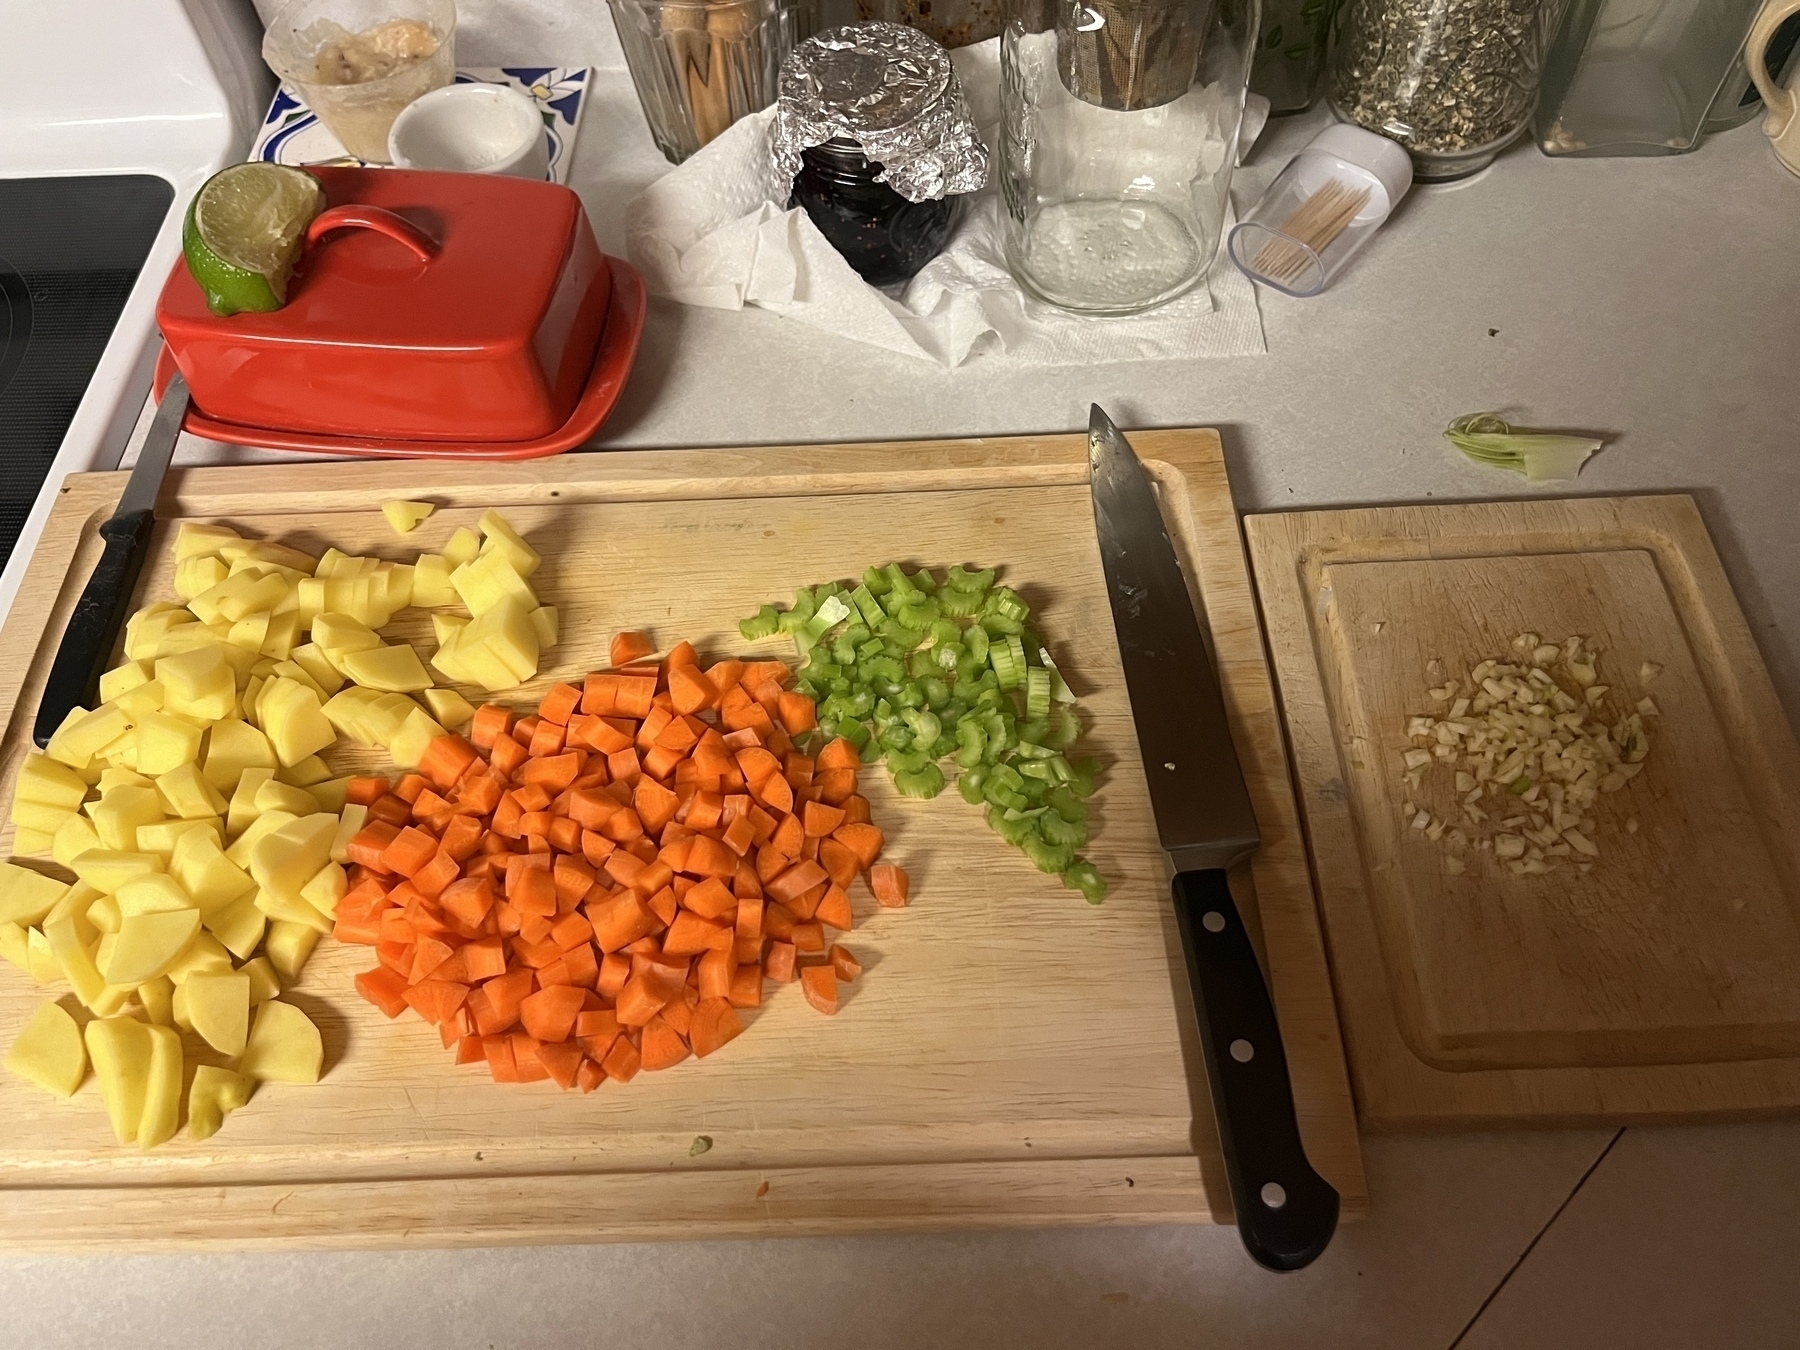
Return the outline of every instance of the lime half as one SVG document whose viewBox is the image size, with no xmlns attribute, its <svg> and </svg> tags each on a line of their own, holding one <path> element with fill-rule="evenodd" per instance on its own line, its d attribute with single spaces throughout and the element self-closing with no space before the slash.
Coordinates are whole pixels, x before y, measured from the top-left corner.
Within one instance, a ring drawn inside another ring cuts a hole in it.
<svg viewBox="0 0 1800 1350">
<path fill-rule="evenodd" d="M 315 178 L 299 169 L 261 162 L 232 165 L 209 178 L 194 198 L 184 222 L 183 253 L 190 272 L 206 296 L 209 309 L 219 316 L 276 310 L 285 303 L 288 280 L 303 245 L 307 225 L 325 207 L 325 193 Z"/>
</svg>

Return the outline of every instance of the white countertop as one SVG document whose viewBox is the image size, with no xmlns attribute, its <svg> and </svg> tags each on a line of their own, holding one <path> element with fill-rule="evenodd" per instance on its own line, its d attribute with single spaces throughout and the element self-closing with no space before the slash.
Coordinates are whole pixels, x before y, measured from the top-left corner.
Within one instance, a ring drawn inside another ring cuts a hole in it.
<svg viewBox="0 0 1800 1350">
<path fill-rule="evenodd" d="M 1677 159 L 1552 161 L 1521 145 L 1471 182 L 1415 192 L 1378 240 L 1326 296 L 1304 301 L 1264 294 L 1265 357 L 1011 373 L 979 362 L 953 372 L 838 341 L 762 313 L 725 314 L 654 302 L 636 374 L 600 443 L 613 447 L 824 441 L 1077 430 L 1098 400 L 1124 425 L 1218 425 L 1241 510 L 1539 494 L 1685 491 L 1696 495 L 1791 717 L 1800 720 L 1800 181 L 1781 170 L 1752 123 Z M 1800 1251 L 1800 1123 L 1705 1128 L 1518 1132 L 1367 1140 L 1373 1210 L 1305 1273 L 1275 1278 L 1252 1267 L 1230 1229 L 1145 1229 L 454 1252 L 0 1261 L 6 1345 L 457 1346 L 896 1347 L 1161 1345 L 1443 1347 L 1759 1347 L 1794 1343 Z M 461 34 L 463 64 L 592 61 L 602 69 L 579 141 L 574 177 L 605 248 L 622 250 L 622 207 L 663 165 L 644 129 L 602 7 L 555 0 L 469 0 Z M 1438 434 L 1453 416 L 1495 407 L 1532 426 L 1591 429 L 1609 442 L 1574 484 L 1540 489 L 1465 464 Z M 1273 126 L 1242 181 L 1265 182 L 1319 119 Z M 184 441 L 180 462 L 253 456 Z"/>
</svg>

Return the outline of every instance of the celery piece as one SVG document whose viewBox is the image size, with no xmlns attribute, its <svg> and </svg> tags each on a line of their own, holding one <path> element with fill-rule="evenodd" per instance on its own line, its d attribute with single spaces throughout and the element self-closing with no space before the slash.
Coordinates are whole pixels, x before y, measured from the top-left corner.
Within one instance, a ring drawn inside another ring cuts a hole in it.
<svg viewBox="0 0 1800 1350">
<path fill-rule="evenodd" d="M 989 658 L 990 635 L 982 625 L 976 624 L 969 627 L 966 632 L 965 640 L 969 653 L 976 661 L 985 663 Z M 772 608 L 765 606 L 773 614 Z"/>
<path fill-rule="evenodd" d="M 890 587 L 890 583 L 883 568 L 869 567 L 863 574 L 862 587 L 870 592 L 872 596 L 878 598 L 886 594 Z M 877 622 L 871 617 L 871 623 Z"/>
<path fill-rule="evenodd" d="M 1022 622 L 1006 615 L 995 613 L 987 613 L 980 618 L 979 625 L 993 637 L 1022 634 L 1024 626 Z"/>
<path fill-rule="evenodd" d="M 1031 667 L 1026 670 L 1026 714 L 1033 720 L 1046 718 L 1049 712 L 1051 695 L 1051 678 L 1049 670 L 1039 667 Z"/>
<path fill-rule="evenodd" d="M 855 587 L 850 593 L 851 599 L 864 622 L 871 628 L 878 626 L 885 617 L 885 612 L 869 586 L 866 582 Z"/>
<path fill-rule="evenodd" d="M 774 636 L 778 630 L 779 615 L 773 605 L 763 604 L 756 615 L 739 622 L 740 635 L 747 641 L 755 641 Z"/>
<path fill-rule="evenodd" d="M 1073 706 L 1066 704 L 1056 710 L 1057 715 L 1051 726 L 1050 731 L 1044 743 L 1059 751 L 1069 749 L 1079 737 L 1081 730 L 1081 723 L 1079 715 Z"/>
<path fill-rule="evenodd" d="M 942 792 L 946 784 L 946 779 L 941 769 L 934 763 L 927 762 L 921 769 L 894 773 L 895 788 L 904 796 L 920 799 L 933 799 Z"/>
<path fill-rule="evenodd" d="M 948 569 L 947 583 L 950 588 L 979 595 L 990 589 L 995 581 L 996 573 L 993 568 L 971 573 L 958 566 L 954 565 Z"/>
<path fill-rule="evenodd" d="M 1038 829 L 1048 843 L 1078 848 L 1084 846 L 1088 840 L 1086 823 L 1066 821 L 1053 808 L 1038 818 Z"/>
<path fill-rule="evenodd" d="M 1029 608 L 1017 594 L 1008 588 L 1001 587 L 993 590 L 986 597 L 985 608 L 988 613 L 1007 617 L 1022 624 L 1029 616 Z"/>
<path fill-rule="evenodd" d="M 938 594 L 938 603 L 943 614 L 956 618 L 973 618 L 981 612 L 983 601 L 979 593 L 947 587 Z"/>
<path fill-rule="evenodd" d="M 985 771 L 984 767 L 978 766 L 959 774 L 957 786 L 960 795 L 971 805 L 981 806 L 985 800 L 982 794 Z"/>
<path fill-rule="evenodd" d="M 1060 874 L 1073 864 L 1073 848 L 1067 845 L 1052 844 L 1040 835 L 1034 834 L 1024 839 L 1021 848 L 1041 872 Z"/>
<path fill-rule="evenodd" d="M 891 772 L 897 777 L 903 774 L 920 772 L 932 762 L 928 752 L 919 750 L 889 749 L 885 755 L 886 762 Z"/>
<path fill-rule="evenodd" d="M 1109 889 L 1107 883 L 1092 863 L 1085 860 L 1075 862 L 1063 871 L 1062 880 L 1065 887 L 1079 891 L 1091 905 L 1102 903 Z"/>
</svg>

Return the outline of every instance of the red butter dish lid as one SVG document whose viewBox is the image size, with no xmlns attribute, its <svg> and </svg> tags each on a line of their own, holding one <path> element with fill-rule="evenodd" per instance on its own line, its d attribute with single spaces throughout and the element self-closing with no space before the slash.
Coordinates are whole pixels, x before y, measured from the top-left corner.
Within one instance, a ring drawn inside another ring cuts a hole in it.
<svg viewBox="0 0 1800 1350">
<path fill-rule="evenodd" d="M 321 167 L 309 169 L 325 188 L 328 207 L 313 223 L 282 309 L 216 317 L 183 262 L 177 261 L 158 301 L 157 319 L 199 414 L 215 422 L 287 433 L 429 442 L 529 442 L 568 424 L 586 389 L 608 313 L 613 274 L 575 193 L 559 185 L 499 176 L 400 170 Z"/>
</svg>

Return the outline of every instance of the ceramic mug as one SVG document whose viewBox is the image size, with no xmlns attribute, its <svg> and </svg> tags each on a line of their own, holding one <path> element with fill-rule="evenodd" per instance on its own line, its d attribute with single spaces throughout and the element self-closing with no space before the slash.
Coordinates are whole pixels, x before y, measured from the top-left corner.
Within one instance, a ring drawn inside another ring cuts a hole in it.
<svg viewBox="0 0 1800 1350">
<path fill-rule="evenodd" d="M 1753 25 L 1746 42 L 1745 62 L 1767 109 L 1763 130 L 1771 141 L 1777 158 L 1790 172 L 1800 175 L 1800 91 L 1800 62 L 1795 63 L 1786 88 L 1777 85 L 1767 67 L 1766 57 L 1769 44 L 1786 19 L 1800 10 L 1800 0 L 1767 0 Z"/>
</svg>

